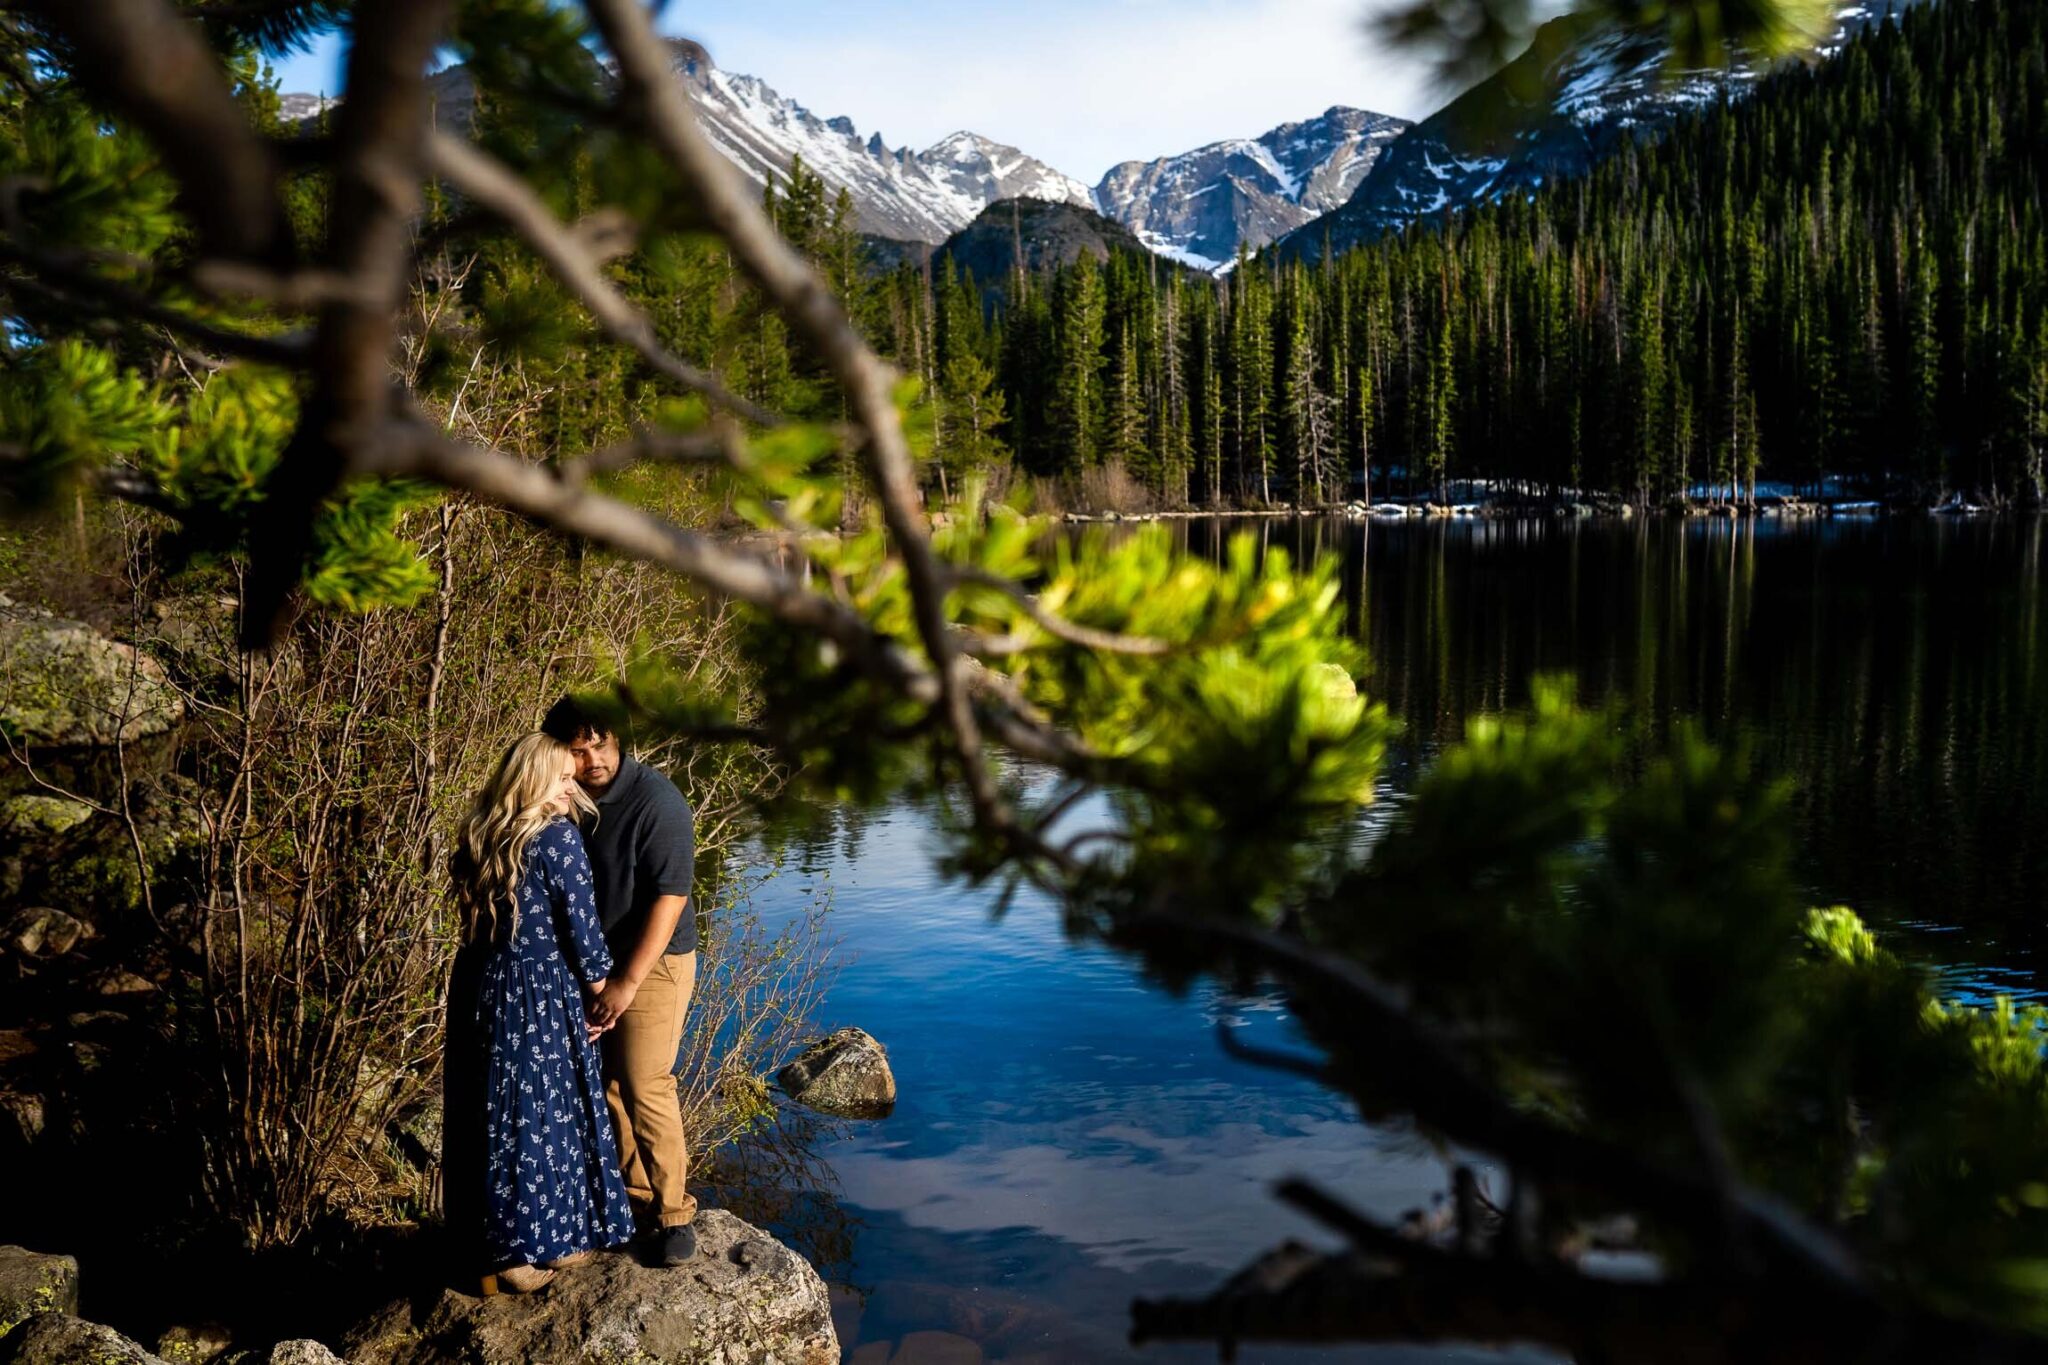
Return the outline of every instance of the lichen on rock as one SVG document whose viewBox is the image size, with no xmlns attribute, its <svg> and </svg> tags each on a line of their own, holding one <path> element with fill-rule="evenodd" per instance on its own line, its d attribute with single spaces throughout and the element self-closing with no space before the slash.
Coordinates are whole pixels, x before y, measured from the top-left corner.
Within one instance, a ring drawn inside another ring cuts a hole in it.
<svg viewBox="0 0 2048 1365">
<path fill-rule="evenodd" d="M 814 1043 L 778 1073 L 777 1082 L 792 1099 L 812 1108 L 844 1117 L 865 1118 L 883 1117 L 893 1108 L 898 1093 L 883 1045 L 859 1027 L 839 1029 Z"/>
<path fill-rule="evenodd" d="M 131 646 L 108 638 L 83 622 L 0 600 L 0 727 L 18 740 L 33 745 L 66 746 L 104 745 L 166 732 L 183 719 L 183 700 L 156 659 Z"/>
<path fill-rule="evenodd" d="M 78 1306 L 78 1263 L 70 1256 L 41 1254 L 13 1245 L 0 1247 L 0 1335 L 32 1316 L 45 1313 L 75 1313 Z"/>
<path fill-rule="evenodd" d="M 725 1210 L 704 1210 L 696 1220 L 699 1254 L 685 1266 L 671 1269 L 648 1268 L 626 1251 L 604 1252 L 585 1264 L 562 1271 L 539 1293 L 483 1298 L 449 1289 L 424 1304 L 404 1298 L 362 1322 L 344 1338 L 344 1354 L 353 1365 L 450 1365 L 473 1361 L 533 1362 L 537 1365 L 834 1365 L 840 1356 L 825 1285 L 811 1265 L 770 1236 Z"/>
<path fill-rule="evenodd" d="M 81 1320 L 67 1312 L 43 1312 L 22 1322 L 0 1338 L 0 1365 L 171 1365 L 109 1327 Z"/>
<path fill-rule="evenodd" d="M 25 842 L 63 835 L 92 818 L 95 808 L 85 802 L 67 797 L 38 793 L 26 793 L 9 798 L 0 805 L 0 837 Z"/>
</svg>

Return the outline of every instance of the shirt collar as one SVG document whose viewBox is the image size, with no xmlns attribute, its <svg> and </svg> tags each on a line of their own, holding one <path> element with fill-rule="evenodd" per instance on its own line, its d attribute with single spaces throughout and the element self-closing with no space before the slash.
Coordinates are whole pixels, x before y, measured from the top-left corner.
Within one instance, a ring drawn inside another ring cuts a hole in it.
<svg viewBox="0 0 2048 1365">
<path fill-rule="evenodd" d="M 597 799 L 597 805 L 601 808 L 616 804 L 639 779 L 641 766 L 630 754 L 622 754 L 617 776 L 602 796 Z"/>
</svg>

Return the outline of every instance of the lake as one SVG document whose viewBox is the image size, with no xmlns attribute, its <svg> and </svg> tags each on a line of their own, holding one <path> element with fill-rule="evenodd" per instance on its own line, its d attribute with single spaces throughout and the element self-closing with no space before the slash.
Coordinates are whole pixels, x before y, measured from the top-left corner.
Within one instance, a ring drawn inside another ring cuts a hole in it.
<svg viewBox="0 0 2048 1365">
<path fill-rule="evenodd" d="M 1379 820 L 1471 715 L 1522 705 L 1536 673 L 1570 673 L 1586 702 L 1616 701 L 1659 726 L 1688 717 L 1793 779 L 1800 865 L 1815 902 L 1853 904 L 1898 948 L 1933 965 L 1953 997 L 2040 996 L 2040 890 L 2048 873 L 2048 624 L 2043 620 L 2043 519 L 1838 518 L 1450 520 L 1357 523 L 1325 519 L 1170 523 L 1193 553 L 1215 554 L 1225 535 L 1244 530 L 1297 555 L 1339 558 L 1347 623 L 1371 650 L 1366 692 L 1387 702 L 1404 727 L 1383 774 Z M 1203 1293 L 1280 1239 L 1324 1240 L 1266 1193 L 1279 1176 L 1304 1173 L 1390 1218 L 1446 1187 L 1446 1164 L 1407 1134 L 1357 1124 L 1343 1102 L 1303 1081 L 1233 1061 L 1214 1042 L 1219 1026 L 1283 1046 L 1290 1028 L 1281 1002 L 1200 989 L 1178 998 L 1144 981 L 1122 957 L 1065 943 L 1050 906 L 1023 898 L 997 923 L 988 897 L 933 875 L 931 815 L 902 803 L 848 822 L 848 833 L 770 882 L 756 902 L 772 920 L 828 887 L 843 961 L 820 1022 L 862 1025 L 889 1046 L 902 1100 L 887 1120 L 849 1126 L 818 1149 L 837 1186 L 809 1206 L 847 1236 L 838 1265 L 846 1357 L 863 1365 L 936 1361 L 1214 1360 L 1213 1349 L 1129 1348 L 1123 1340 L 1132 1296 Z M 1247 1346 L 1241 1360 L 1499 1361 L 1500 1353 L 1414 1348 L 1308 1352 Z"/>
</svg>

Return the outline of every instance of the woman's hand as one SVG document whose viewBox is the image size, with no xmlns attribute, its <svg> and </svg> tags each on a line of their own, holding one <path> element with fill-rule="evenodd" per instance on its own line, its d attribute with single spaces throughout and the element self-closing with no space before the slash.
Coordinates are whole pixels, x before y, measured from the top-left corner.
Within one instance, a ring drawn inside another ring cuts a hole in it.
<svg viewBox="0 0 2048 1365">
<path fill-rule="evenodd" d="M 602 1029 L 612 1028 L 630 1007 L 637 990 L 638 983 L 620 975 L 594 984 L 595 989 L 586 1011 L 590 1023 Z"/>
<path fill-rule="evenodd" d="M 596 1017 L 597 1003 L 607 985 L 607 978 L 600 978 L 594 981 L 583 983 L 583 989 L 589 997 L 586 1002 L 586 1036 L 588 1041 L 593 1043 L 617 1021 L 599 1023 Z"/>
</svg>

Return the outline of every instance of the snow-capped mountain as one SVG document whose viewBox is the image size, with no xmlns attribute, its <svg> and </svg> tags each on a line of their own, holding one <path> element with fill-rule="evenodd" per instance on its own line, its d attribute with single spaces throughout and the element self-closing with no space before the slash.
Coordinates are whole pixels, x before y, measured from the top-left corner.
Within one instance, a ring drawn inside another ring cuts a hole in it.
<svg viewBox="0 0 2048 1365">
<path fill-rule="evenodd" d="M 672 44 L 676 66 L 710 140 L 757 186 L 772 173 L 782 181 L 796 156 L 831 188 L 850 192 L 862 232 L 892 239 L 938 243 L 969 224 L 989 205 L 1006 198 L 1027 197 L 1094 207 L 1088 187 L 1016 149 L 970 132 L 957 132 L 922 151 L 888 147 L 878 131 L 864 138 L 849 118 L 822 119 L 754 77 L 727 72 L 715 66 L 701 45 L 680 39 Z"/>
<path fill-rule="evenodd" d="M 1340 105 L 1311 120 L 1281 125 L 1256 138 L 1219 142 L 1172 157 L 1121 163 L 1106 174 L 1093 193 L 1099 211 L 1127 226 L 1152 250 L 1204 269 L 1214 269 L 1232 260 L 1240 243 L 1252 251 L 1348 201 L 1384 149 L 1409 126 L 1405 121 Z"/>
<path fill-rule="evenodd" d="M 1667 45 L 1661 37 L 1617 31 L 1578 13 L 1542 25 L 1524 54 L 1391 142 L 1349 202 L 1281 239 L 1282 251 L 1315 258 L 1326 248 L 1337 252 L 1432 214 L 1530 191 L 1549 180 L 1583 173 L 1622 141 L 1669 122 L 1683 112 L 1722 97 L 1740 97 L 1763 72 L 1752 64 L 1713 70 L 1669 70 Z M 1811 55 L 1826 56 L 1858 28 L 1881 16 L 1883 1 L 1839 5 L 1834 32 Z"/>
<path fill-rule="evenodd" d="M 338 102 L 334 99 L 321 95 L 302 93 L 286 93 L 279 96 L 279 116 L 285 122 L 295 124 L 316 118 Z"/>
</svg>

